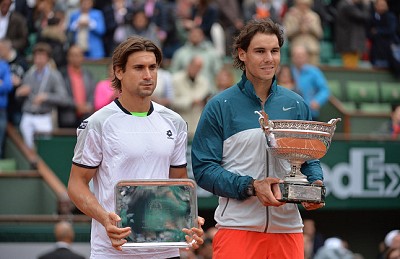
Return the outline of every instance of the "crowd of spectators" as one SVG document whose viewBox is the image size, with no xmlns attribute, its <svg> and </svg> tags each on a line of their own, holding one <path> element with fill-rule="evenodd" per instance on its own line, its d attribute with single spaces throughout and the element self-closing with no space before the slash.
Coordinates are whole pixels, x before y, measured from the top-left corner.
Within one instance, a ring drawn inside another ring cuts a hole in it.
<svg viewBox="0 0 400 259">
<path fill-rule="evenodd" d="M 318 111 L 330 95 L 323 73 L 318 69 L 321 59 L 321 42 L 329 42 L 343 61 L 343 66 L 355 68 L 361 59 L 370 61 L 371 66 L 384 69 L 400 67 L 391 50 L 392 45 L 400 45 L 399 34 L 399 3 L 389 0 L 211 0 L 108 0 L 28 0 L 0 0 L 0 58 L 8 62 L 12 73 L 12 87 L 0 94 L 8 97 L 5 103 L 8 121 L 17 126 L 28 117 L 45 115 L 53 122 L 39 123 L 38 127 L 29 126 L 30 132 L 26 134 L 26 129 L 21 130 L 29 146 L 33 147 L 32 139 L 28 137 L 47 124 L 46 131 L 55 127 L 75 128 L 86 117 L 119 95 L 110 89 L 111 75 L 99 82 L 83 65 L 85 61 L 108 59 L 117 45 L 131 35 L 140 35 L 150 39 L 160 46 L 165 57 L 159 75 L 157 92 L 154 96 L 156 101 L 176 110 L 191 120 L 189 130 L 194 131 L 197 119 L 206 101 L 220 90 L 218 83 L 218 74 L 233 75 L 229 81 L 234 82 L 235 75 L 230 67 L 231 43 L 233 38 L 248 20 L 270 18 L 283 26 L 289 51 L 303 49 L 308 57 L 307 62 L 308 73 L 302 68 L 292 63 L 296 59 L 288 57 L 292 81 L 292 89 L 307 98 L 313 111 L 314 119 L 318 119 Z M 50 48 L 48 61 L 40 68 L 34 62 L 42 62 L 35 51 L 38 44 L 46 49 Z M 47 70 L 61 82 L 55 88 L 62 98 L 57 97 L 51 86 L 45 89 Z M 301 82 L 311 74 L 317 74 L 314 87 L 304 86 Z M 37 80 L 37 92 L 24 90 L 24 86 L 33 84 L 33 80 Z M 36 95 L 40 96 L 40 105 L 47 108 L 43 111 L 32 98 Z M 32 103 L 30 109 L 26 108 L 28 103 Z M 49 89 L 51 94 L 44 95 Z"/>
<path fill-rule="evenodd" d="M 18 53 L 29 58 L 33 45 L 38 41 L 48 42 L 53 48 L 53 58 L 58 66 L 66 65 L 62 53 L 66 53 L 69 45 L 76 44 L 83 49 L 86 58 L 95 59 L 110 57 L 115 46 L 132 34 L 142 35 L 156 42 L 162 48 L 166 63 L 170 61 L 176 50 L 186 43 L 191 28 L 200 27 L 206 38 L 216 47 L 223 40 L 225 52 L 219 54 L 229 56 L 231 51 L 230 41 L 235 34 L 249 19 L 270 18 L 284 26 L 289 43 L 293 45 L 306 45 L 309 50 L 313 64 L 319 64 L 320 46 L 322 40 L 330 41 L 335 47 L 337 53 L 344 54 L 357 53 L 369 57 L 369 51 L 376 51 L 373 47 L 376 41 L 397 42 L 399 30 L 399 4 L 392 0 L 214 0 L 141 0 L 137 1 L 127 0 L 70 0 L 66 1 L 56 0 L 1 0 L 1 17 L 4 21 L 0 33 L 0 38 L 9 38 Z M 374 60 L 373 65 L 384 66 L 379 57 L 378 64 Z M 346 55 L 345 65 L 348 58 L 355 57 Z"/>
</svg>

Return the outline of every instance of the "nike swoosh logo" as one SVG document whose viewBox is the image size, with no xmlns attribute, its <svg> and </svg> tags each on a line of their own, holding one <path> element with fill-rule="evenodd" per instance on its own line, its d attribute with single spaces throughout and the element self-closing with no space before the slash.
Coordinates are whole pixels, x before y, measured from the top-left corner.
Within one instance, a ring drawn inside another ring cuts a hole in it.
<svg viewBox="0 0 400 259">
<path fill-rule="evenodd" d="M 282 110 L 284 111 L 288 111 L 296 107 L 289 107 L 287 108 L 283 107 Z"/>
</svg>

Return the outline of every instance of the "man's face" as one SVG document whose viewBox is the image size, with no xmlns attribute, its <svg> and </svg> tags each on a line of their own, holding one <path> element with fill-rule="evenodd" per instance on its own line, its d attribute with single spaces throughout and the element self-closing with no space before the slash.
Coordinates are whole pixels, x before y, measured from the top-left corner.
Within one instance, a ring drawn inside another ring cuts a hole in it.
<svg viewBox="0 0 400 259">
<path fill-rule="evenodd" d="M 188 69 L 188 73 L 190 77 L 194 78 L 198 75 L 201 70 L 203 66 L 203 62 L 200 58 L 196 58 L 191 61 L 193 62 L 190 62 L 187 69 Z"/>
<path fill-rule="evenodd" d="M 84 12 L 88 12 L 93 6 L 93 0 L 81 0 L 80 3 L 81 11 Z"/>
<path fill-rule="evenodd" d="M 122 88 L 122 94 L 126 93 L 128 95 L 137 96 L 142 98 L 151 96 L 156 87 L 158 66 L 156 60 L 155 54 L 153 52 L 143 51 L 139 51 L 131 54 L 128 58 L 126 65 L 125 71 L 124 73 L 120 67 L 116 68 L 115 74 L 117 78 L 121 81 Z"/>
<path fill-rule="evenodd" d="M 258 82 L 262 83 L 266 82 L 270 82 L 274 76 L 278 67 L 280 63 L 280 49 L 278 39 L 275 34 L 271 34 L 257 33 L 252 39 L 248 48 L 247 52 L 242 49 L 238 49 L 239 59 L 245 63 L 246 75 L 249 80 L 254 84 Z"/>
<path fill-rule="evenodd" d="M 39 68 L 42 68 L 46 66 L 49 60 L 49 57 L 46 52 L 42 51 L 38 51 L 34 53 L 33 57 L 33 61 L 35 65 Z"/>
<path fill-rule="evenodd" d="M 7 14 L 7 13 L 9 10 L 12 2 L 10 1 L 12 0 L 2 0 L 0 4 L 0 10 L 2 14 L 3 15 Z"/>
<path fill-rule="evenodd" d="M 69 49 L 67 58 L 69 64 L 75 67 L 80 67 L 82 64 L 84 60 L 84 54 L 82 50 L 78 47 L 77 46 L 73 46 Z"/>
<path fill-rule="evenodd" d="M 204 33 L 203 33 L 201 28 L 193 28 L 189 33 L 189 40 L 192 44 L 196 46 L 204 40 Z"/>
<path fill-rule="evenodd" d="M 375 8 L 378 13 L 381 14 L 385 13 L 388 9 L 388 6 L 386 1 L 382 0 L 377 0 L 375 3 Z"/>
<path fill-rule="evenodd" d="M 297 67 L 300 68 L 304 65 L 308 63 L 308 57 L 307 50 L 302 46 L 296 46 L 292 48 L 291 59 L 292 63 Z"/>
</svg>

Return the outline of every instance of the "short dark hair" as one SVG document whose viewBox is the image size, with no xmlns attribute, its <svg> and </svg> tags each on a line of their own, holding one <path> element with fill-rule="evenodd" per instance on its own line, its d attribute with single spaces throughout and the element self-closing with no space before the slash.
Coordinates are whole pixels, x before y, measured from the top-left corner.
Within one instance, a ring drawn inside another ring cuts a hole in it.
<svg viewBox="0 0 400 259">
<path fill-rule="evenodd" d="M 52 52 L 51 47 L 48 43 L 44 42 L 39 42 L 34 45 L 32 52 L 34 54 L 38 52 L 48 54 L 46 55 L 50 58 L 52 56 Z"/>
<path fill-rule="evenodd" d="M 265 19 L 254 19 L 249 21 L 241 30 L 238 36 L 234 38 L 233 46 L 232 51 L 233 63 L 234 67 L 242 70 L 243 71 L 245 70 L 245 66 L 244 62 L 239 59 L 238 53 L 238 49 L 241 48 L 246 52 L 255 34 L 259 33 L 270 34 L 274 34 L 278 37 L 279 46 L 282 47 L 284 43 L 284 36 L 283 27 L 277 23 L 274 22 L 269 18 Z"/>
<path fill-rule="evenodd" d="M 137 36 L 131 36 L 116 47 L 113 53 L 112 60 L 113 69 L 115 73 L 117 67 L 121 68 L 123 72 L 125 72 L 126 66 L 127 61 L 129 56 L 133 53 L 141 51 L 147 51 L 152 52 L 155 54 L 157 65 L 160 66 L 162 61 L 162 53 L 158 46 L 150 40 L 143 37 Z M 119 79 L 114 75 L 112 82 L 112 87 L 116 89 L 117 91 L 121 91 L 121 83 Z"/>
</svg>

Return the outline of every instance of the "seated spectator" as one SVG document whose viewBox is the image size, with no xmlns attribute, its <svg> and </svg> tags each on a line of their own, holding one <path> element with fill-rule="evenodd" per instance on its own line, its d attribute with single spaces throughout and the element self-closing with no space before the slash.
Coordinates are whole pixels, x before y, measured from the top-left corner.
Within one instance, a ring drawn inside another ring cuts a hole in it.
<svg viewBox="0 0 400 259">
<path fill-rule="evenodd" d="M 309 50 L 309 63 L 315 65 L 319 65 L 320 55 L 320 41 L 323 36 L 323 31 L 320 18 L 318 14 L 311 9 L 313 0 L 295 0 L 295 5 L 289 8 L 283 19 L 283 24 L 285 28 L 289 43 L 292 48 L 298 45 L 302 45 L 306 46 Z"/>
<path fill-rule="evenodd" d="M 102 37 L 105 32 L 105 24 L 104 17 L 101 11 L 93 8 L 93 0 L 80 0 L 80 9 L 72 13 L 70 19 L 68 27 L 68 31 L 72 34 L 72 43 L 76 44 L 82 48 L 85 53 L 85 57 L 92 59 L 100 59 L 105 57 L 105 53 L 103 41 Z"/>
<path fill-rule="evenodd" d="M 130 35 L 137 35 L 149 39 L 154 42 L 157 46 L 161 48 L 161 43 L 159 38 L 158 37 L 158 29 L 156 25 L 147 17 L 144 10 L 143 9 L 139 9 L 134 11 L 131 18 L 125 27 L 126 30 L 125 35 L 129 36 Z"/>
<path fill-rule="evenodd" d="M 215 83 L 216 83 L 217 93 L 222 91 L 234 85 L 235 83 L 235 76 L 232 65 L 230 64 L 224 64 L 218 72 L 216 76 Z"/>
<path fill-rule="evenodd" d="M 57 242 L 56 242 L 54 250 L 50 251 L 49 252 L 39 256 L 38 259 L 54 259 L 58 258 L 79 259 L 84 259 L 84 257 L 72 251 L 71 246 L 74 241 L 75 235 L 74 230 L 71 224 L 65 221 L 61 221 L 56 224 L 54 228 L 54 232 L 55 238 Z"/>
<path fill-rule="evenodd" d="M 23 112 L 20 125 L 20 130 L 26 144 L 29 148 L 34 149 L 34 136 L 36 132 L 50 133 L 53 129 L 52 110 L 58 106 L 65 106 L 71 104 L 66 91 L 63 78 L 60 72 L 56 69 L 50 66 L 51 50 L 50 46 L 45 43 L 37 43 L 33 49 L 33 65 L 24 76 L 22 84 L 16 91 L 16 97 L 24 100 L 23 106 L 22 108 Z"/>
<path fill-rule="evenodd" d="M 295 82 L 295 91 L 303 97 L 306 103 L 310 106 L 313 120 L 318 120 L 319 113 L 322 106 L 328 101 L 330 95 L 330 91 L 325 77 L 322 71 L 318 67 L 313 65 L 309 63 L 309 53 L 307 47 L 300 45 L 291 47 L 291 63 L 292 61 L 291 69 Z"/>
<path fill-rule="evenodd" d="M 281 65 L 277 73 L 277 83 L 282 86 L 294 91 L 296 90 L 295 87 L 295 83 L 293 75 L 291 69 L 289 65 Z"/>
<path fill-rule="evenodd" d="M 12 47 L 20 54 L 24 54 L 25 47 L 27 46 L 28 40 L 28 29 L 27 22 L 24 16 L 17 12 L 10 9 L 13 0 L 0 0 L 0 19 L 4 25 L 0 27 L 0 39 L 8 38 L 12 43 Z"/>
<path fill-rule="evenodd" d="M 69 106 L 58 107 L 58 126 L 61 128 L 77 128 L 81 122 L 92 114 L 94 110 L 93 99 L 94 101 L 94 94 L 96 83 L 91 72 L 87 69 L 83 67 L 84 55 L 83 51 L 78 45 L 74 45 L 69 48 L 67 55 L 67 66 L 61 69 L 60 71 L 64 79 L 66 89 L 70 102 Z"/>
<path fill-rule="evenodd" d="M 158 70 L 157 77 L 157 86 L 153 93 L 152 98 L 152 100 L 162 105 L 170 108 L 173 102 L 174 98 L 174 88 L 173 84 L 172 75 L 169 71 L 165 69 L 160 67 Z"/>
<path fill-rule="evenodd" d="M 208 85 L 209 89 L 212 93 L 216 92 L 214 80 L 217 72 L 222 67 L 222 61 L 218 53 L 213 45 L 206 39 L 202 30 L 200 27 L 195 27 L 190 30 L 189 35 L 188 41 L 180 48 L 176 51 L 172 59 L 170 69 L 171 72 L 174 73 L 180 70 L 185 70 L 188 66 L 194 56 L 201 56 L 203 61 L 202 68 L 200 72 L 208 81 Z"/>
<path fill-rule="evenodd" d="M 194 56 L 190 61 L 187 68 L 174 73 L 173 74 L 174 96 L 174 100 L 172 105 L 172 109 L 180 114 L 187 123 L 188 125 L 188 133 L 189 139 L 193 137 L 195 131 L 202 111 L 205 105 L 207 97 L 211 94 L 208 85 L 208 80 L 200 72 L 204 63 L 202 57 L 198 56 Z"/>
<path fill-rule="evenodd" d="M 8 121 L 14 125 L 18 127 L 19 126 L 22 114 L 22 102 L 17 100 L 15 97 L 16 89 L 21 86 L 23 77 L 28 68 L 28 64 L 26 60 L 23 56 L 18 54 L 16 50 L 12 46 L 12 42 L 8 39 L 0 39 L 0 59 L 4 59 L 8 62 L 12 74 L 11 79 L 13 87 L 8 95 L 8 103 L 7 107 Z"/>
<path fill-rule="evenodd" d="M 400 248 L 389 248 L 385 253 L 383 258 L 386 259 L 399 259 L 400 257 Z"/>
<path fill-rule="evenodd" d="M 385 240 L 384 241 L 386 246 L 392 248 L 400 248 L 400 230 L 396 229 L 391 231 L 385 236 Z"/>
<path fill-rule="evenodd" d="M 334 259 L 352 259 L 354 258 L 354 254 L 347 248 L 343 240 L 337 237 L 332 237 L 327 239 L 326 239 L 323 246 L 318 250 L 314 258 L 315 259 L 327 259 L 325 258 Z"/>
<path fill-rule="evenodd" d="M 382 251 L 380 251 L 380 253 L 377 258 L 378 259 L 398 259 L 400 255 L 400 231 L 399 229 L 395 229 L 390 231 L 385 235 L 385 237 L 383 243 Z"/>
<path fill-rule="evenodd" d="M 218 72 L 215 79 L 215 88 L 217 89 L 215 93 L 212 93 L 208 96 L 207 101 L 211 99 L 214 96 L 235 84 L 235 72 L 234 72 L 232 64 L 224 64 Z"/>
<path fill-rule="evenodd" d="M 308 240 L 309 250 L 307 251 L 312 259 L 315 254 L 324 244 L 324 239 L 321 233 L 317 230 L 315 221 L 312 219 L 304 219 L 303 222 L 304 227 L 303 228 L 303 233 L 305 237 L 307 236 Z"/>
</svg>

